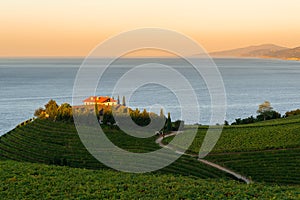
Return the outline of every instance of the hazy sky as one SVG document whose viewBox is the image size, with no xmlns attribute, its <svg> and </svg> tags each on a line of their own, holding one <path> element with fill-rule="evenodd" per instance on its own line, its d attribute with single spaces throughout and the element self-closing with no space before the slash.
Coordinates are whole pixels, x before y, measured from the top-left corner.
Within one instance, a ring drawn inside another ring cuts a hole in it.
<svg viewBox="0 0 300 200">
<path fill-rule="evenodd" d="M 49 1 L 33 0 L 2 0 L 0 4 L 0 56 L 85 56 L 98 44 L 106 38 L 124 31 L 144 27 L 155 27 L 171 29 L 183 33 L 199 42 L 207 51 L 221 50 L 265 43 L 272 43 L 289 47 L 300 46 L 300 0 L 251 0 L 247 1 L 237 0 L 188 0 L 184 1 L 170 0 L 112 0 L 108 1 L 96 0 L 53 0 Z"/>
</svg>

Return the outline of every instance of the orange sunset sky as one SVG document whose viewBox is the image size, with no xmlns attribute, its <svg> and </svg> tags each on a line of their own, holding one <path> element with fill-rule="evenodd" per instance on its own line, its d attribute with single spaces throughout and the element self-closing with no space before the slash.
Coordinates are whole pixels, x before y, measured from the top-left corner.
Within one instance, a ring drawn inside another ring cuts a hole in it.
<svg viewBox="0 0 300 200">
<path fill-rule="evenodd" d="M 194 39 L 208 51 L 213 51 L 267 43 L 271 43 L 288 47 L 300 46 L 300 0 L 253 0 L 249 1 L 233 0 L 189 0 L 185 1 L 169 0 L 113 0 L 109 1 L 95 0 L 54 0 L 50 1 L 32 0 L 2 0 L 0 4 L 0 57 L 49 56 L 85 56 L 98 44 L 109 37 L 124 31 L 145 27 L 154 27 L 170 29 L 180 32 Z"/>
</svg>

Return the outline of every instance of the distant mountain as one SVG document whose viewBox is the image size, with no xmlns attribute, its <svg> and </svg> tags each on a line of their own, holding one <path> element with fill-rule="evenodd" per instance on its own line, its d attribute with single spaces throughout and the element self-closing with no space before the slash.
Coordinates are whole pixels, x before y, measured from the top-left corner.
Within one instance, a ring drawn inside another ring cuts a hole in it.
<svg viewBox="0 0 300 200">
<path fill-rule="evenodd" d="M 300 47 L 294 48 L 292 49 L 275 45 L 273 44 L 264 44 L 262 45 L 245 47 L 243 48 L 234 49 L 223 51 L 213 52 L 209 54 L 213 57 L 223 58 L 236 57 L 242 57 L 267 58 L 276 58 L 281 59 L 296 60 L 300 60 Z"/>
<path fill-rule="evenodd" d="M 266 56 L 274 58 L 277 58 L 291 60 L 300 60 L 300 47 L 297 47 L 295 48 L 282 50 L 274 52 L 269 52 L 271 53 L 266 54 Z"/>
</svg>

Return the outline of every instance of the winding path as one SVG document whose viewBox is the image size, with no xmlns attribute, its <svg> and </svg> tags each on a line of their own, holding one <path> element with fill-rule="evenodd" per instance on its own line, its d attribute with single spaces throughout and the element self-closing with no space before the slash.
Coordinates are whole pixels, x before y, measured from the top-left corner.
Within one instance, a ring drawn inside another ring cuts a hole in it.
<svg viewBox="0 0 300 200">
<path fill-rule="evenodd" d="M 244 176 L 241 175 L 231 170 L 214 163 L 211 162 L 204 159 L 197 158 L 197 160 L 205 164 L 215 168 L 224 172 L 230 174 L 238 179 L 243 181 L 248 184 L 250 184 L 252 181 Z M 198 155 L 192 154 L 188 154 L 182 151 L 183 150 L 175 149 L 177 148 L 170 145 L 164 145 L 162 142 L 162 141 L 164 138 L 174 136 L 180 133 L 182 133 L 182 131 L 178 132 L 171 132 L 171 133 L 164 136 L 160 136 L 160 137 L 156 139 L 156 143 L 160 145 L 158 146 L 162 146 L 161 147 L 170 149 L 181 155 L 187 155 L 193 157 L 198 157 Z"/>
</svg>

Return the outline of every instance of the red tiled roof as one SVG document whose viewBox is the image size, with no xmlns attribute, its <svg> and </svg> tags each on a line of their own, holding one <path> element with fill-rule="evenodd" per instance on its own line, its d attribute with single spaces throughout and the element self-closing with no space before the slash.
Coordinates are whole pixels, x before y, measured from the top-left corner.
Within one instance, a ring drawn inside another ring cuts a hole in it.
<svg viewBox="0 0 300 200">
<path fill-rule="evenodd" d="M 114 99 L 109 97 L 98 96 L 100 97 L 95 96 L 91 96 L 86 99 L 82 101 L 84 102 L 87 103 L 92 103 L 96 102 L 98 103 L 113 102 L 118 102 Z"/>
</svg>

